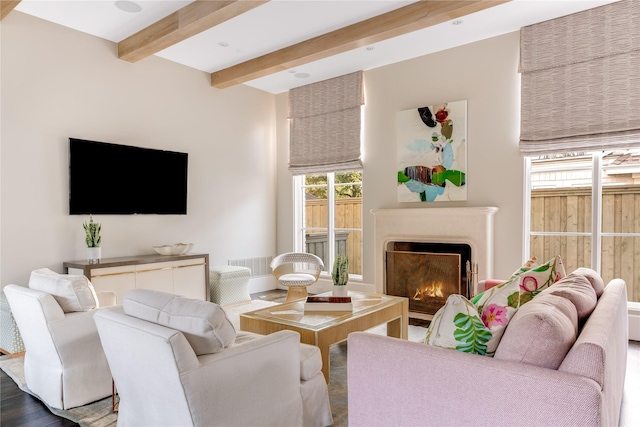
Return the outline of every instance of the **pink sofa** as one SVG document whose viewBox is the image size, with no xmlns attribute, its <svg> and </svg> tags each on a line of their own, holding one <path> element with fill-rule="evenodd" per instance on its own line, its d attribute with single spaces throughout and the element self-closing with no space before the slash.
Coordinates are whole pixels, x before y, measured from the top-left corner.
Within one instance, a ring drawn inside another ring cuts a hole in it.
<svg viewBox="0 0 640 427">
<path fill-rule="evenodd" d="M 348 341 L 348 412 L 349 426 L 492 426 L 618 426 L 623 391 L 628 343 L 627 297 L 625 281 L 615 278 L 604 289 L 594 310 L 580 331 L 576 341 L 565 356 L 557 370 L 511 361 L 460 352 L 363 332 L 349 334 Z"/>
</svg>

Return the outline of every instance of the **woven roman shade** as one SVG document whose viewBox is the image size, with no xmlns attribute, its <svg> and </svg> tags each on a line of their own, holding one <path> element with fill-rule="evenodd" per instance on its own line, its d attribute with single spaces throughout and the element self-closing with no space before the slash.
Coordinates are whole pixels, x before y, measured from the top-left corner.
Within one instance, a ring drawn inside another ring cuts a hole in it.
<svg viewBox="0 0 640 427">
<path fill-rule="evenodd" d="M 362 169 L 361 152 L 361 107 L 364 103 L 363 72 L 354 73 L 296 88 L 289 91 L 290 149 L 289 170 L 295 175 L 323 173 L 355 170 Z"/>
<path fill-rule="evenodd" d="M 636 0 L 623 0 L 618 2 L 526 27 L 521 29 L 520 70 L 522 74 L 520 151 L 524 156 L 535 156 L 547 154 L 610 149 L 621 149 L 640 146 L 640 2 Z"/>
</svg>

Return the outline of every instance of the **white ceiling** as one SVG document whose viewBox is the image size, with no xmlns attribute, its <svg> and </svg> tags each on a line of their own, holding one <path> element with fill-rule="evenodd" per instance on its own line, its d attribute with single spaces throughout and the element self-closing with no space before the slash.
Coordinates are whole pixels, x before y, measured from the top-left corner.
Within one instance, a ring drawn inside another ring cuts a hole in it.
<svg viewBox="0 0 640 427">
<path fill-rule="evenodd" d="M 272 0 L 252 10 L 157 53 L 156 55 L 208 73 L 214 72 L 250 59 L 407 5 L 416 1 L 326 0 Z M 250 81 L 244 84 L 275 94 L 303 85 L 359 70 L 367 70 L 518 30 L 524 26 L 610 3 L 618 0 L 515 0 L 465 17 L 460 25 L 453 25 L 451 21 L 381 42 Z M 189 4 L 191 0 L 135 0 L 142 10 L 136 13 L 126 12 L 116 7 L 117 1 L 93 0 L 62 1 L 58 0 L 22 0 L 16 10 L 117 43 L 171 13 Z"/>
</svg>

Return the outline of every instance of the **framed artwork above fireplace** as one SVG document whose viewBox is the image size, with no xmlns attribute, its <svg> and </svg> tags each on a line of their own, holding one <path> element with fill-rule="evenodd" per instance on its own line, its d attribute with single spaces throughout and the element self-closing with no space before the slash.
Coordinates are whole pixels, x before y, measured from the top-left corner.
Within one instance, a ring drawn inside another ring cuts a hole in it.
<svg viewBox="0 0 640 427">
<path fill-rule="evenodd" d="M 397 113 L 396 122 L 398 172 L 397 177 L 397 196 L 399 202 L 419 202 L 462 201 L 467 200 L 466 172 L 467 168 L 467 100 L 435 104 L 403 111 Z"/>
</svg>

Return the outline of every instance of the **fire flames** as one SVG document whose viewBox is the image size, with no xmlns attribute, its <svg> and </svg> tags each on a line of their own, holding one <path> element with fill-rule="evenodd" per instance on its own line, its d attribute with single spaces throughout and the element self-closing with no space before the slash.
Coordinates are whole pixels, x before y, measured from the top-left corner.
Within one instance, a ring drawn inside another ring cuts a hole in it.
<svg viewBox="0 0 640 427">
<path fill-rule="evenodd" d="M 434 297 L 443 297 L 444 295 L 442 291 L 442 282 L 437 282 L 433 281 L 429 284 L 424 284 L 419 288 L 417 289 L 415 295 L 411 298 L 416 301 L 424 301 L 429 298 Z"/>
</svg>

